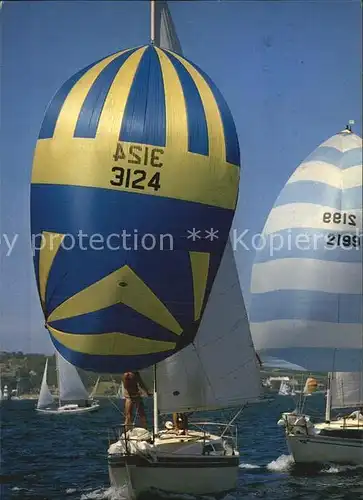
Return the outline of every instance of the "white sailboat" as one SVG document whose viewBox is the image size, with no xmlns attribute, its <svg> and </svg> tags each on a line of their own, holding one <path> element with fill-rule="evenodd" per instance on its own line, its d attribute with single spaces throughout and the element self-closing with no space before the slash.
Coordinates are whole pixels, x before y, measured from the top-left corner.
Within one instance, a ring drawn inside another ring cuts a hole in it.
<svg viewBox="0 0 363 500">
<path fill-rule="evenodd" d="M 362 465 L 363 461 L 363 372 L 331 372 L 329 376 L 329 383 L 326 400 L 325 422 L 313 424 L 308 416 L 291 413 L 284 413 L 278 423 L 285 428 L 289 448 L 296 462 L 301 463 L 324 463 L 329 462 Z M 338 410 L 351 408 L 344 416 L 338 415 L 333 419 L 331 413 L 334 408 Z"/>
<path fill-rule="evenodd" d="M 9 399 L 9 395 L 8 386 L 6 385 L 4 385 L 3 393 L 2 398 L 3 400 L 7 400 Z"/>
<path fill-rule="evenodd" d="M 362 405 L 362 398 L 356 396 L 363 370 L 362 231 L 362 139 L 353 133 L 349 126 L 320 145 L 295 171 L 280 194 L 265 225 L 264 234 L 270 242 L 256 259 L 252 275 L 252 299 L 250 315 L 252 334 L 256 349 L 261 357 L 274 356 L 296 364 L 306 370 L 331 372 L 326 404 L 325 422 L 314 424 L 301 408 L 291 413 L 284 413 L 278 423 L 285 428 L 288 446 L 296 463 L 325 462 L 363 464 L 363 428 L 360 419 L 346 418 L 331 419 L 331 409 L 347 406 L 342 401 Z M 272 237 L 284 243 L 271 254 Z M 338 390 L 343 379 L 345 388 L 344 398 Z"/>
<path fill-rule="evenodd" d="M 111 485 L 118 486 L 128 484 L 134 496 L 151 488 L 155 488 L 172 493 L 205 494 L 219 494 L 236 489 L 239 461 L 239 456 L 236 429 L 233 423 L 240 410 L 228 424 L 213 421 L 195 422 L 185 435 L 179 435 L 169 422 L 164 429 L 159 429 L 159 415 L 175 412 L 204 412 L 226 408 L 240 408 L 249 402 L 258 400 L 261 389 L 259 367 L 253 347 L 232 248 L 229 242 L 224 255 L 195 342 L 178 353 L 155 366 L 156 380 L 154 391 L 154 430 L 152 434 L 143 429 L 136 428 L 125 435 L 121 434 L 118 440 L 110 446 L 108 456 Z"/>
<path fill-rule="evenodd" d="M 278 393 L 280 395 L 287 396 L 292 395 L 292 391 L 291 391 L 290 387 L 286 381 L 281 381 L 280 387 Z"/>
<path fill-rule="evenodd" d="M 90 397 L 75 367 L 63 358 L 56 352 L 57 376 L 59 390 L 58 407 L 54 406 L 55 400 L 49 389 L 47 382 L 48 364 L 48 358 L 46 361 L 39 397 L 36 409 L 38 412 L 50 414 L 76 414 L 93 412 L 99 409 L 100 406 L 97 401 L 93 401 Z"/>
</svg>

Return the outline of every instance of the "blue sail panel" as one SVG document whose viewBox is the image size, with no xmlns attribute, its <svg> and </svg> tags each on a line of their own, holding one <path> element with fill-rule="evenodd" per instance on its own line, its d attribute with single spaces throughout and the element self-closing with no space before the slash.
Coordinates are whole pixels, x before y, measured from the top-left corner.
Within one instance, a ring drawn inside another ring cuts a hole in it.
<svg viewBox="0 0 363 500">
<path fill-rule="evenodd" d="M 239 157 L 227 158 L 230 140 L 215 85 L 183 58 L 151 45 L 115 53 L 90 66 L 70 80 L 49 106 L 52 111 L 46 135 L 43 126 L 35 150 L 31 190 L 31 225 L 34 243 L 34 265 L 40 299 L 48 330 L 56 349 L 74 365 L 91 371 L 121 373 L 127 370 L 138 370 L 156 363 L 178 351 L 194 340 L 227 242 L 237 201 L 239 178 Z"/>
<path fill-rule="evenodd" d="M 252 271 L 250 316 L 252 334 L 255 346 L 262 358 L 269 357 L 278 358 L 312 371 L 349 371 L 360 370 L 362 355 L 363 308 L 362 293 L 362 250 L 363 246 L 362 223 L 362 139 L 348 130 L 344 130 L 326 141 L 304 160 L 290 178 L 278 197 L 267 219 L 262 235 L 261 249 L 257 251 Z"/>
</svg>

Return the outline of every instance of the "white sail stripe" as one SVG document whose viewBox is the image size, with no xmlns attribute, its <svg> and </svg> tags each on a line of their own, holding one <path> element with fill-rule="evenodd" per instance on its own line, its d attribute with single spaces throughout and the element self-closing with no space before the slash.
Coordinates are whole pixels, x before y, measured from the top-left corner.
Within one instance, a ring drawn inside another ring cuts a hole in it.
<svg viewBox="0 0 363 500">
<path fill-rule="evenodd" d="M 295 228 L 323 230 L 331 229 L 335 232 L 338 228 L 337 224 L 331 225 L 323 222 L 323 214 L 326 212 L 338 212 L 340 211 L 327 206 L 306 203 L 293 203 L 274 207 L 271 211 L 262 234 L 267 235 L 283 230 Z M 354 231 L 362 229 L 362 209 L 355 209 L 347 211 L 341 211 L 341 213 L 351 214 L 356 216 L 356 227 L 345 224 L 339 225 L 342 231 Z"/>
<path fill-rule="evenodd" d="M 311 348 L 354 349 L 359 350 L 363 348 L 363 340 L 362 327 L 360 324 L 323 322 L 317 321 L 283 319 L 257 323 L 251 322 L 251 327 L 253 330 L 253 338 L 256 351 L 272 349 Z"/>
<path fill-rule="evenodd" d="M 346 152 L 352 149 L 358 148 L 362 148 L 362 140 L 358 135 L 351 133 L 347 132 L 345 133 L 337 134 L 333 136 L 320 145 L 319 147 L 331 147 L 336 149 L 341 152 Z"/>
<path fill-rule="evenodd" d="M 323 183 L 331 187 L 341 189 L 347 189 L 362 186 L 362 177 L 363 179 L 362 165 L 350 167 L 342 171 L 340 168 L 332 164 L 321 161 L 309 161 L 302 164 L 292 175 L 286 184 L 290 184 L 301 181 L 310 181 Z"/>
<path fill-rule="evenodd" d="M 255 264 L 252 271 L 252 282 L 251 293 L 262 293 L 280 290 L 306 290 L 328 292 L 333 293 L 362 294 L 362 263 L 353 263 L 326 261 L 315 259 L 287 258 Z"/>
</svg>

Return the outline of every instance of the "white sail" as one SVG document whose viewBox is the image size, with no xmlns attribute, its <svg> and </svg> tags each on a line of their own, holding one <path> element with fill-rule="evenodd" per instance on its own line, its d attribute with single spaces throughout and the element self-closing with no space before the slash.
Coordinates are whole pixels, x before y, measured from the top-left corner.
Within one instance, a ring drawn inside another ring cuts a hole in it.
<svg viewBox="0 0 363 500">
<path fill-rule="evenodd" d="M 278 358 L 301 366 L 310 371 L 360 370 L 363 346 L 362 255 L 362 139 L 348 130 L 344 130 L 323 143 L 300 165 L 290 178 L 277 199 L 263 230 L 264 246 L 256 255 L 252 273 L 250 318 L 252 335 L 255 346 L 263 361 L 266 356 Z"/>
<path fill-rule="evenodd" d="M 331 408 L 342 408 L 363 407 L 363 371 L 359 372 L 338 372 L 332 373 L 331 383 L 330 387 L 331 393 Z"/>
<path fill-rule="evenodd" d="M 168 6 L 167 1 L 155 1 L 155 44 L 160 47 L 166 49 L 171 50 L 178 53 L 182 56 L 182 50 L 180 42 L 178 37 L 176 31 Z"/>
<path fill-rule="evenodd" d="M 259 399 L 261 387 L 259 367 L 254 350 L 231 243 L 229 241 L 224 254 L 194 344 L 190 345 L 157 365 L 157 382 L 158 410 L 162 413 L 217 409 L 238 406 Z"/>
<path fill-rule="evenodd" d="M 38 401 L 37 406 L 37 408 L 42 408 L 46 407 L 50 405 L 54 402 L 54 398 L 50 392 L 47 382 L 48 360 L 47 358 L 46 362 L 43 375 L 41 387 Z"/>
<path fill-rule="evenodd" d="M 57 360 L 58 369 L 59 387 L 59 397 L 60 401 L 86 401 L 89 397 L 88 392 L 85 387 L 75 367 L 67 361 L 57 352 L 56 354 Z"/>
</svg>

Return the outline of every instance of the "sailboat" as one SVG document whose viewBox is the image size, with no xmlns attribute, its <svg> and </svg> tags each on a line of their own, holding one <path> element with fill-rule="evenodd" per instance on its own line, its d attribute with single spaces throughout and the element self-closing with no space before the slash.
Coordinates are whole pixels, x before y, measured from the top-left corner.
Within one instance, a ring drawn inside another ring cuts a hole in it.
<svg viewBox="0 0 363 500">
<path fill-rule="evenodd" d="M 4 385 L 3 391 L 2 400 L 7 400 L 9 399 L 9 395 L 8 386 L 6 385 Z"/>
<path fill-rule="evenodd" d="M 236 490 L 239 458 L 235 421 L 241 410 L 239 409 L 230 422 L 200 421 L 191 422 L 187 435 L 179 435 L 168 421 L 162 430 L 159 426 L 160 415 L 166 415 L 173 412 L 184 413 L 206 412 L 228 408 L 241 408 L 248 403 L 258 401 L 261 392 L 259 367 L 253 347 L 232 248 L 229 244 L 222 260 L 195 342 L 178 353 L 155 365 L 153 434 L 137 427 L 126 435 L 121 433 L 117 441 L 110 446 L 108 453 L 110 479 L 113 486 L 120 486 L 126 483 L 136 495 L 153 487 L 170 493 L 215 494 Z"/>
<path fill-rule="evenodd" d="M 239 455 L 235 422 L 244 405 L 258 400 L 261 391 L 259 367 L 253 347 L 246 313 L 231 243 L 228 241 L 194 342 L 172 356 L 167 358 L 154 366 L 154 393 L 153 434 L 139 428 L 122 432 L 108 450 L 109 473 L 111 485 L 120 486 L 126 483 L 134 496 L 154 488 L 170 493 L 184 493 L 196 495 L 219 494 L 237 489 Z M 187 433 L 181 435 L 168 420 L 164 428 L 160 428 L 160 416 L 172 413 L 196 414 L 226 408 L 239 408 L 230 422 L 225 423 L 212 420 L 190 422 Z M 180 53 L 181 49 L 166 2 L 157 2 L 156 24 L 159 28 L 160 44 L 165 48 Z"/>
<path fill-rule="evenodd" d="M 279 395 L 288 396 L 286 395 L 291 395 L 291 391 L 290 387 L 286 381 L 281 381 L 280 387 L 278 393 Z"/>
<path fill-rule="evenodd" d="M 119 52 L 92 64 L 67 81 L 50 104 L 43 122 L 35 151 L 32 180 L 32 232 L 44 235 L 44 244 L 34 257 L 38 289 L 48 331 L 58 352 L 75 366 L 100 373 L 121 373 L 154 367 L 154 412 L 153 433 L 137 428 L 117 435 L 108 452 L 110 481 L 117 486 L 127 482 L 133 494 L 153 487 L 175 493 L 214 494 L 236 489 L 239 460 L 235 421 L 246 403 L 258 400 L 261 388 L 258 362 L 253 347 L 229 235 L 237 203 L 240 169 L 239 145 L 233 117 L 219 89 L 201 69 L 180 54 L 180 46 L 161 47 L 161 39 L 176 43 L 177 39 L 166 2 L 151 2 L 151 44 Z M 238 408 L 232 420 L 223 425 L 213 421 L 197 423 L 182 437 L 170 426 L 160 429 L 159 416 L 170 412 L 214 411 L 223 408 Z M 105 248 L 100 252 L 76 248 L 64 249 L 65 237 L 82 231 L 86 236 L 96 233 L 106 236 L 120 233 L 120 228 L 134 236 L 134 247 Z M 135 247 L 138 235 L 143 232 L 151 240 L 161 233 L 167 243 L 172 239 L 173 249 Z"/>
<path fill-rule="evenodd" d="M 277 357 L 296 364 L 306 370 L 329 372 L 330 387 L 327 392 L 325 422 L 314 424 L 301 408 L 284 414 L 278 423 L 285 428 L 287 444 L 296 463 L 327 462 L 363 464 L 363 428 L 359 419 L 331 419 L 332 387 L 335 394 L 337 390 L 336 380 L 341 380 L 345 373 L 353 381 L 352 372 L 360 381 L 363 370 L 362 231 L 362 139 L 352 132 L 352 122 L 346 128 L 323 143 L 297 168 L 278 197 L 264 228 L 264 234 L 268 241 L 267 246 L 256 258 L 252 274 L 252 297 L 250 315 L 252 335 L 255 347 L 262 359 L 266 356 Z M 271 236 L 280 241 L 279 249 L 274 248 Z M 335 396 L 334 408 L 340 405 Z M 356 397 L 355 404 L 361 404 L 361 399 Z"/>
<path fill-rule="evenodd" d="M 36 409 L 38 412 L 50 414 L 81 414 L 97 411 L 100 407 L 97 401 L 93 401 L 90 397 L 75 367 L 62 358 L 57 352 L 56 354 L 57 374 L 58 386 L 59 390 L 58 407 L 54 406 L 55 400 L 49 389 L 47 382 L 48 366 L 48 358 L 46 361 L 39 397 Z"/>
</svg>

